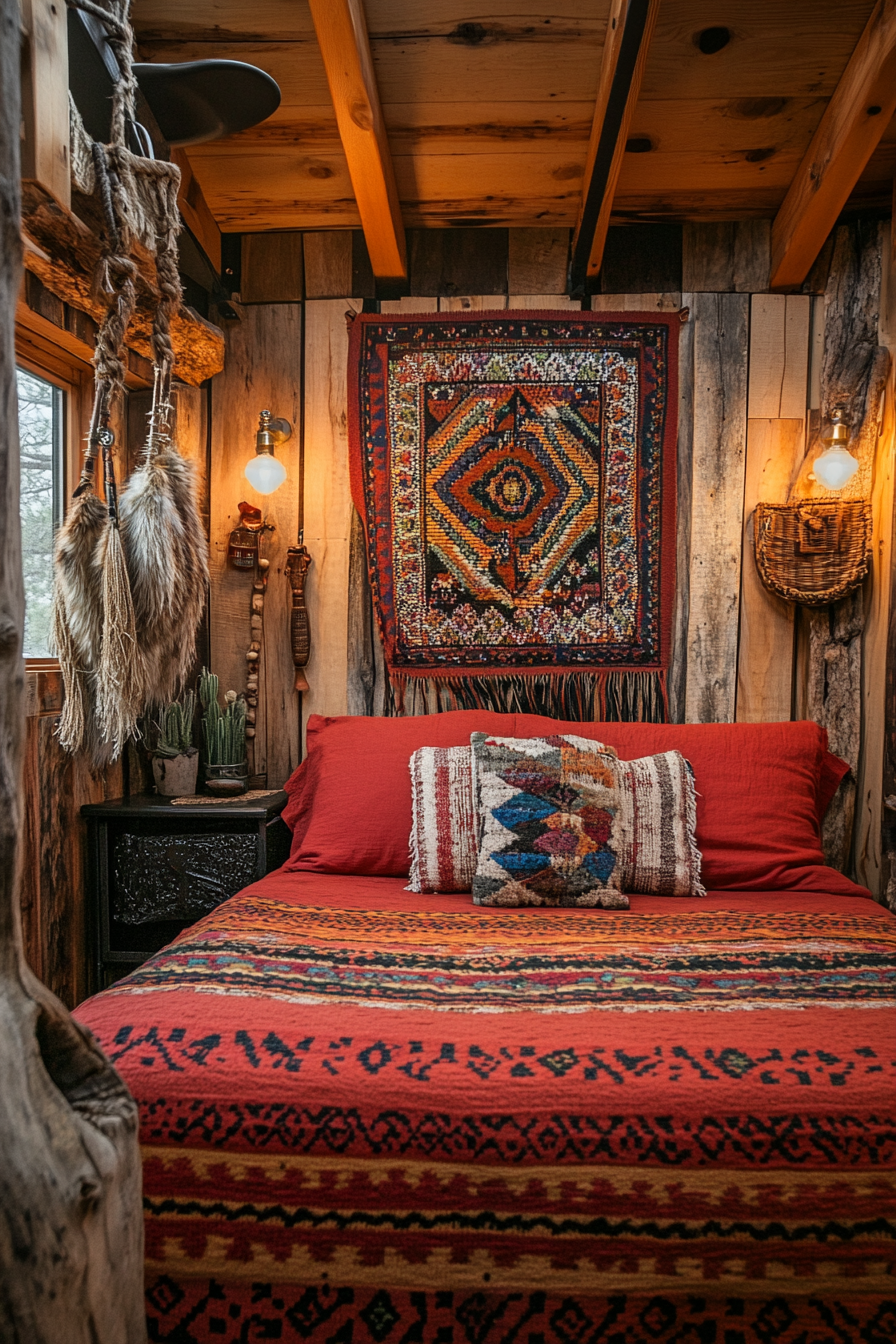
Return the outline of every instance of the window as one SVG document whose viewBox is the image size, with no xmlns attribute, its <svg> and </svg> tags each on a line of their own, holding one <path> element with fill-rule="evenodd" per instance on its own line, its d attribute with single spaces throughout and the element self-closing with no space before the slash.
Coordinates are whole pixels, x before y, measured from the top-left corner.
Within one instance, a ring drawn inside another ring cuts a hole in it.
<svg viewBox="0 0 896 1344">
<path fill-rule="evenodd" d="M 23 368 L 17 368 L 17 384 L 21 463 L 21 500 L 22 552 L 26 608 L 25 615 L 24 654 L 26 658 L 49 658 L 49 633 L 52 602 L 54 533 L 61 519 L 63 499 L 65 392 L 56 384 Z"/>
</svg>

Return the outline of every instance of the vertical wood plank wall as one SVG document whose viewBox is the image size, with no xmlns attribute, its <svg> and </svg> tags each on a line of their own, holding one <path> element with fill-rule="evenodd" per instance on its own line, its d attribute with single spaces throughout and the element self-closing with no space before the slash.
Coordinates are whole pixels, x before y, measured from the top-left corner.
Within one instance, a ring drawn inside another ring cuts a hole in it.
<svg viewBox="0 0 896 1344">
<path fill-rule="evenodd" d="M 777 721 L 799 716 L 804 659 L 800 661 L 796 608 L 766 592 L 753 562 L 752 512 L 759 500 L 784 501 L 806 453 L 808 415 L 817 408 L 825 277 L 814 277 L 805 294 L 768 294 L 769 222 L 743 223 L 683 226 L 680 270 L 648 288 L 629 275 L 617 291 L 592 296 L 594 311 L 687 311 L 680 343 L 678 584 L 669 689 L 672 717 L 679 720 Z M 346 470 L 345 313 L 361 307 L 357 267 L 344 233 L 305 238 L 306 325 L 305 330 L 305 536 L 315 561 L 308 592 L 314 646 L 303 713 L 337 714 L 356 709 L 374 673 L 361 606 L 349 610 L 352 510 Z M 444 294 L 420 293 L 380 304 L 383 312 L 476 311 L 505 308 L 578 308 L 564 293 L 565 249 L 558 230 L 511 230 L 505 292 L 467 292 L 445 277 L 449 263 L 441 259 Z M 880 581 L 889 563 L 893 476 L 889 456 L 875 483 L 875 577 L 871 587 L 864 687 L 865 738 L 869 745 L 882 721 L 882 677 L 889 585 Z M 862 756 L 856 854 L 857 874 L 876 891 L 881 889 L 879 747 L 868 746 Z M 349 649 L 349 627 L 354 636 L 365 648 Z M 360 586 L 355 563 L 352 592 Z"/>
<path fill-rule="evenodd" d="M 302 305 L 298 303 L 266 303 L 247 306 L 242 320 L 227 327 L 225 370 L 211 382 L 210 579 L 211 663 L 222 689 L 245 690 L 252 600 L 252 574 L 234 569 L 226 560 L 230 531 L 239 524 L 238 504 L 243 500 L 259 507 L 274 530 L 265 532 L 261 544 L 270 564 L 265 603 L 256 730 L 249 770 L 275 788 L 287 779 L 299 762 L 299 701 L 295 690 L 289 631 L 290 590 L 285 575 L 287 550 L 298 538 L 302 443 Z M 276 451 L 289 472 L 285 483 L 269 496 L 258 496 L 245 477 L 243 468 L 254 452 L 259 413 L 264 408 L 293 424 L 292 438 Z"/>
</svg>

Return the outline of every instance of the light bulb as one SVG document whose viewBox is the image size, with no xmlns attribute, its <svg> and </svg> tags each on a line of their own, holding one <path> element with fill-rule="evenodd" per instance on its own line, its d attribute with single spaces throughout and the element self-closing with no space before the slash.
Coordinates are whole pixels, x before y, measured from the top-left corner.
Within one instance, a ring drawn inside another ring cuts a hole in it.
<svg viewBox="0 0 896 1344">
<path fill-rule="evenodd" d="M 249 482 L 258 493 L 264 495 L 270 494 L 283 484 L 287 476 L 287 471 L 284 465 L 268 451 L 254 455 L 246 464 L 244 473 Z"/>
<path fill-rule="evenodd" d="M 858 460 L 842 446 L 834 446 L 824 451 L 813 463 L 813 468 L 816 479 L 825 487 L 834 491 L 842 489 L 858 470 L 859 466 Z"/>
</svg>

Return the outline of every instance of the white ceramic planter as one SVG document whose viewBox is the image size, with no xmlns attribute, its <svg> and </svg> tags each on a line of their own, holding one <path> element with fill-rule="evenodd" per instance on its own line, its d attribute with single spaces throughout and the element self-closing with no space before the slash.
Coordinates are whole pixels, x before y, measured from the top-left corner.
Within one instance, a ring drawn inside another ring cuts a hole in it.
<svg viewBox="0 0 896 1344">
<path fill-rule="evenodd" d="M 196 792 L 199 752 L 194 748 L 190 753 L 171 758 L 154 757 L 152 762 L 153 774 L 157 791 L 161 795 L 171 797 L 193 796 Z"/>
</svg>

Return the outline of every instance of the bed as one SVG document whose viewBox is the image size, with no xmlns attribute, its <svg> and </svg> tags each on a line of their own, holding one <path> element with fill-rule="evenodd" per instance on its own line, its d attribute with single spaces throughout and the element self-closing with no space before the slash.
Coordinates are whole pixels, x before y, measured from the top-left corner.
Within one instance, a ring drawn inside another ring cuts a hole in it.
<svg viewBox="0 0 896 1344">
<path fill-rule="evenodd" d="M 127 978 L 78 1009 L 140 1102 L 146 1214 L 147 1307 L 151 1340 L 306 1340 L 316 1344 L 494 1344 L 685 1344 L 891 1344 L 896 1337 L 896 918 L 820 861 L 818 815 L 840 776 L 813 725 L 778 725 L 722 736 L 652 725 L 587 725 L 625 751 L 682 737 L 707 785 L 697 822 L 711 891 L 702 899 L 631 896 L 631 910 L 474 908 L 468 894 L 415 895 L 397 872 L 323 872 L 327 865 L 389 868 L 405 818 L 400 769 L 409 741 L 470 732 L 464 714 L 396 730 L 331 719 L 314 726 L 308 764 L 292 787 L 293 859 L 281 870 L 234 897 Z M 352 755 L 352 790 L 365 805 L 335 829 L 333 799 L 348 786 L 333 765 L 341 750 Z M 751 889 L 727 885 L 753 834 Z M 735 818 L 721 776 L 734 778 L 743 804 Z M 792 864 L 783 867 L 776 845 L 789 827 Z M 751 803 L 751 760 L 766 781 Z"/>
</svg>

